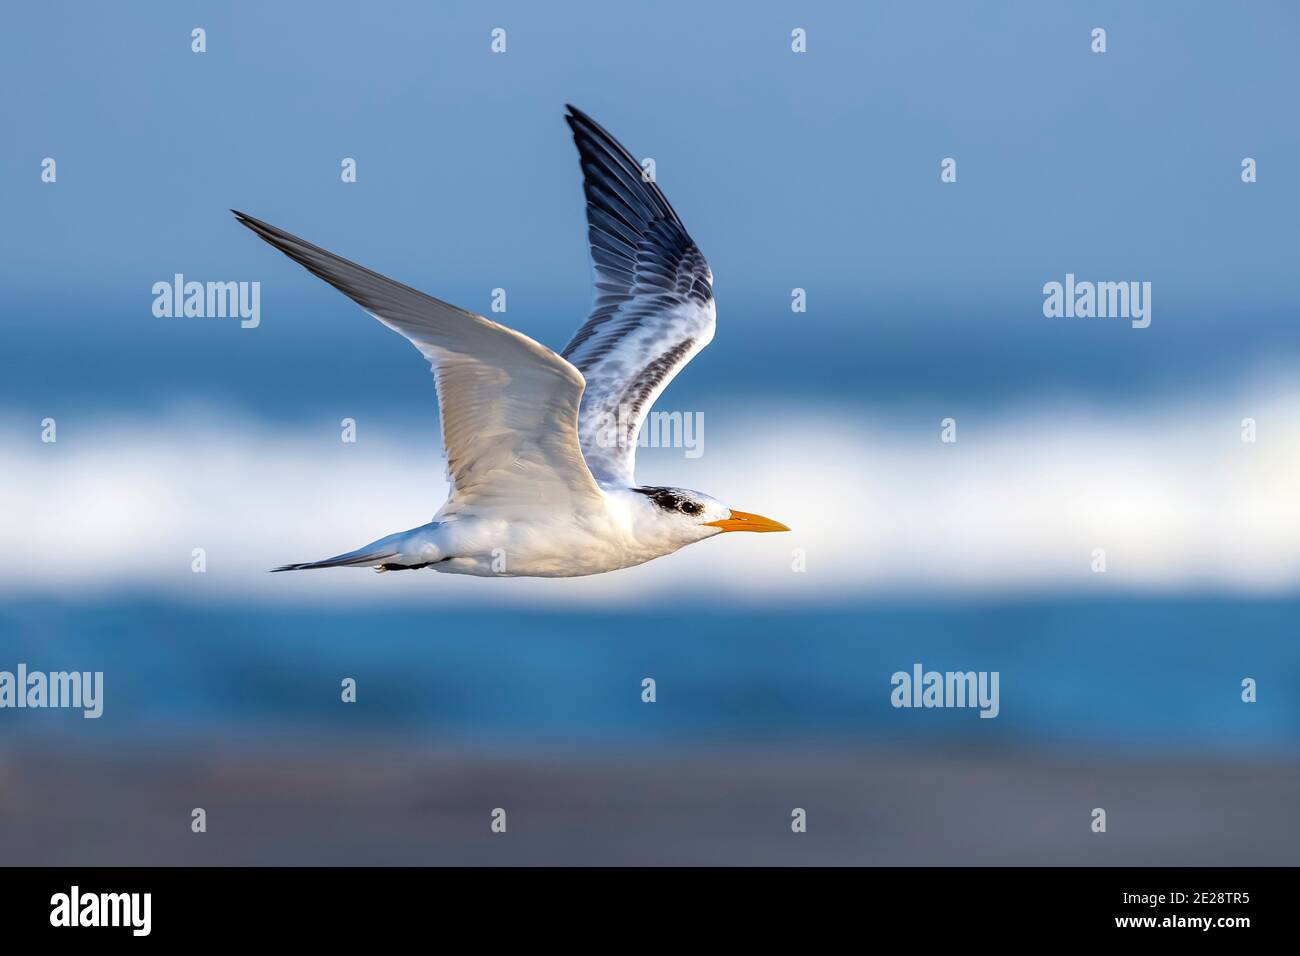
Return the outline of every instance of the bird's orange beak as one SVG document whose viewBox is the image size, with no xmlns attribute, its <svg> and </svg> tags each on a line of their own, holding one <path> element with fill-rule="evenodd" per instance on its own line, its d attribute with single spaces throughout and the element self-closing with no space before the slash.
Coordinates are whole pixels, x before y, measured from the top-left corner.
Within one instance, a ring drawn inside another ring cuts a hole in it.
<svg viewBox="0 0 1300 956">
<path fill-rule="evenodd" d="M 725 531 L 778 532 L 791 531 L 789 527 L 781 523 L 760 515 L 731 510 L 729 518 L 705 523 L 709 526 L 717 527 Z"/>
</svg>

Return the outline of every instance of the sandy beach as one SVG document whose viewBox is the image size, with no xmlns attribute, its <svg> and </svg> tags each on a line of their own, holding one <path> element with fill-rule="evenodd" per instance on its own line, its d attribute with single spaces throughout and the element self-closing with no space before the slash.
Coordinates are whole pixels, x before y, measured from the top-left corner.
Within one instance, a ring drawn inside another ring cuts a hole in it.
<svg viewBox="0 0 1300 956">
<path fill-rule="evenodd" d="M 1300 829 L 1294 826 L 1294 808 L 1300 804 L 1300 766 L 1244 760 L 1030 758 L 1001 754 L 745 751 L 567 757 L 475 756 L 417 749 L 262 746 L 105 754 L 9 750 L 0 755 L 0 863 L 18 865 L 1287 865 L 1300 863 Z M 207 833 L 191 833 L 191 810 L 207 811 Z M 807 833 L 791 833 L 791 811 L 807 810 Z M 1107 811 L 1107 833 L 1091 832 L 1091 810 Z M 490 832 L 495 808 L 506 810 L 506 833 Z"/>
</svg>

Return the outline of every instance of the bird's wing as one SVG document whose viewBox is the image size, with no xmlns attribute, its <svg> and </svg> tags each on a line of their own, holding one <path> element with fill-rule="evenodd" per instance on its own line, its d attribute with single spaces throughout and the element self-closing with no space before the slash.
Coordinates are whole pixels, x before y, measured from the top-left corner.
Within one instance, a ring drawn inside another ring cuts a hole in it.
<svg viewBox="0 0 1300 956">
<path fill-rule="evenodd" d="M 642 167 L 608 132 L 571 105 L 567 119 L 579 151 L 587 206 L 590 250 L 596 275 L 596 301 L 591 315 L 561 353 L 581 371 L 587 382 L 579 417 L 579 438 L 589 467 L 598 480 L 633 485 L 636 447 L 641 426 L 656 398 L 691 358 L 711 341 L 716 324 L 710 267 L 657 185 L 643 176 Z"/>
<path fill-rule="evenodd" d="M 238 211 L 236 217 L 259 236 L 358 303 L 374 317 L 412 342 L 432 364 L 438 397 L 451 494 L 443 513 L 489 513 L 504 517 L 531 512 L 540 507 L 576 507 L 603 496 L 582 456 L 577 434 L 578 410 L 584 386 L 583 377 L 570 363 L 525 335 L 407 287 Z"/>
</svg>

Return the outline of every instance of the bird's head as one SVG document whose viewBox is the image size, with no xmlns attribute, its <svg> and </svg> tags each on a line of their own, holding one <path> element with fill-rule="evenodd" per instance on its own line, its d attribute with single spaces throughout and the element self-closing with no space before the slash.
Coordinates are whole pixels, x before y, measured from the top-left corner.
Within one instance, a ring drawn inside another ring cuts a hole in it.
<svg viewBox="0 0 1300 956">
<path fill-rule="evenodd" d="M 679 547 L 728 531 L 776 532 L 790 530 L 786 525 L 763 516 L 732 509 L 709 495 L 686 489 L 666 487 L 639 487 L 632 490 L 646 498 L 649 507 L 648 522 Z"/>
</svg>

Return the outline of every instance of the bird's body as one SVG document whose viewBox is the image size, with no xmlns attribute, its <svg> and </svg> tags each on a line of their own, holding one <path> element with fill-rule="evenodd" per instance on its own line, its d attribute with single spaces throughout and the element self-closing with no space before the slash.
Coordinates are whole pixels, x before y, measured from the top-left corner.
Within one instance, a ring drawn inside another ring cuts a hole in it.
<svg viewBox="0 0 1300 956">
<path fill-rule="evenodd" d="M 589 575 L 638 565 L 720 532 L 712 527 L 696 533 L 684 532 L 677 521 L 660 520 L 657 505 L 638 492 L 610 487 L 594 506 L 575 511 L 547 509 L 514 517 L 499 515 L 466 515 L 438 518 L 425 525 L 382 538 L 352 553 L 329 559 L 318 566 L 360 565 L 387 571 L 431 567 L 443 572 L 484 576 L 568 577 Z M 313 563 L 285 568 L 299 570 L 318 565 Z"/>
<path fill-rule="evenodd" d="M 633 463 L 640 427 L 656 398 L 681 368 L 713 338 L 715 318 L 710 269 L 666 199 L 627 151 L 584 114 L 571 107 L 568 118 L 582 159 L 592 257 L 597 276 L 597 300 L 592 314 L 560 356 L 518 332 L 413 290 L 242 213 L 235 213 L 245 226 L 353 299 L 377 319 L 409 339 L 431 363 L 438 392 L 451 489 L 448 500 L 428 524 L 381 538 L 357 550 L 320 561 L 287 565 L 276 571 L 359 565 L 383 571 L 422 568 L 480 576 L 566 577 L 588 575 L 637 565 L 725 531 L 788 531 L 772 520 L 730 509 L 711 497 L 684 489 L 636 486 Z"/>
</svg>

